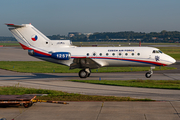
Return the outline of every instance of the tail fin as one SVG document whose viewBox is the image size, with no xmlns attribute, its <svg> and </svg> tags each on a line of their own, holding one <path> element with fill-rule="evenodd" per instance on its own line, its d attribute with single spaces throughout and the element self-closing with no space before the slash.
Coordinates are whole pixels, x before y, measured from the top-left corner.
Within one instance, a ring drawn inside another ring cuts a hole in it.
<svg viewBox="0 0 180 120">
<path fill-rule="evenodd" d="M 50 39 L 48 38 L 33 26 L 34 25 L 28 24 L 17 25 L 11 24 L 6 24 L 8 27 L 12 27 L 10 28 L 9 29 L 17 40 L 21 45 L 23 48 L 24 49 L 40 48 L 43 48 L 49 46 L 50 42 Z"/>
</svg>

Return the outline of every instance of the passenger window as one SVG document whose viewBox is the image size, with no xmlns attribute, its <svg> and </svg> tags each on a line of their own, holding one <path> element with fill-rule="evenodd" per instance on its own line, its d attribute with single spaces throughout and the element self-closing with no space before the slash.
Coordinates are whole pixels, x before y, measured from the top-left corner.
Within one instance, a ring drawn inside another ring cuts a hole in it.
<svg viewBox="0 0 180 120">
<path fill-rule="evenodd" d="M 115 54 L 116 53 L 112 53 L 113 57 Z"/>
<path fill-rule="evenodd" d="M 87 53 L 87 56 L 89 56 L 89 53 Z"/>
<path fill-rule="evenodd" d="M 132 56 L 134 56 L 134 53 L 132 53 Z"/>
<path fill-rule="evenodd" d="M 110 54 L 106 53 L 106 57 L 107 56 Z"/>
<path fill-rule="evenodd" d="M 119 56 L 121 56 L 121 53 L 119 53 Z"/>
<path fill-rule="evenodd" d="M 138 57 L 140 54 L 141 53 L 137 53 Z"/>
<path fill-rule="evenodd" d="M 97 55 L 95 54 L 97 53 L 93 53 L 93 56 Z"/>
<path fill-rule="evenodd" d="M 128 54 L 129 53 L 125 53 L 126 57 Z"/>
<path fill-rule="evenodd" d="M 98 54 L 101 56 L 102 56 L 102 53 Z"/>
</svg>

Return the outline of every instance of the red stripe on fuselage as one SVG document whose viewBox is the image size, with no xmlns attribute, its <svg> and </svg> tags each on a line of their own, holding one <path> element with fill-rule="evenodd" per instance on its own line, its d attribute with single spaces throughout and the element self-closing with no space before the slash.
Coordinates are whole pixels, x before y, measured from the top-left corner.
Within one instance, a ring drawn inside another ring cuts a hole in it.
<svg viewBox="0 0 180 120">
<path fill-rule="evenodd" d="M 88 58 L 101 59 L 105 59 L 118 60 L 128 61 L 133 62 L 139 62 L 147 64 L 152 64 L 160 66 L 167 66 L 167 65 L 162 63 L 150 61 L 144 60 L 131 59 L 121 58 L 107 57 L 84 57 L 86 56 L 83 57 L 71 56 L 71 58 Z"/>
<path fill-rule="evenodd" d="M 40 51 L 34 50 L 34 52 L 39 54 L 47 56 L 51 56 L 51 54 L 48 54 Z"/>
<path fill-rule="evenodd" d="M 107 57 L 88 57 L 84 56 L 80 57 L 76 56 L 71 56 L 71 58 L 92 58 L 97 59 L 95 58 L 100 59 L 106 59 L 117 60 L 121 60 L 135 62 L 139 62 L 148 64 L 152 64 L 162 66 L 167 66 L 167 65 L 162 63 L 150 61 L 144 60 L 131 59 L 121 58 Z M 39 53 L 37 54 L 41 54 L 47 56 L 51 56 L 51 54 L 49 54 L 36 50 L 33 49 L 26 46 L 20 43 L 19 43 L 22 47 L 23 49 L 28 50 L 34 50 L 34 52 Z"/>
<path fill-rule="evenodd" d="M 47 56 L 51 56 L 51 54 L 49 54 L 36 50 L 26 46 L 20 43 L 19 43 L 22 47 L 24 50 L 34 50 L 35 53 L 41 54 Z"/>
<path fill-rule="evenodd" d="M 162 63 L 150 61 L 142 60 L 133 59 L 129 59 L 123 58 L 124 59 L 121 58 L 120 60 L 130 61 L 135 62 L 139 62 L 151 64 L 162 66 L 167 66 L 167 65 Z"/>
<path fill-rule="evenodd" d="M 89 57 L 79 57 L 73 56 L 75 57 L 71 56 L 71 58 L 91 58 Z"/>
<path fill-rule="evenodd" d="M 117 58 L 103 57 L 97 57 L 95 58 L 104 59 L 108 59 L 121 60 L 135 62 L 139 62 L 144 63 L 157 65 L 162 66 L 167 66 L 167 65 L 162 63 L 150 61 L 144 60 L 131 59 L 121 58 Z"/>
<path fill-rule="evenodd" d="M 32 50 L 32 49 L 20 43 L 19 43 L 22 47 L 24 50 Z"/>
</svg>

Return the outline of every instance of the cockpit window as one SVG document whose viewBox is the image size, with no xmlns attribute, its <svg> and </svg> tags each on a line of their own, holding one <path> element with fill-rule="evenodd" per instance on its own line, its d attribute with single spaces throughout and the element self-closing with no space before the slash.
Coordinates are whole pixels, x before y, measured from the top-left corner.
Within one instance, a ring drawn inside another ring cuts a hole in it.
<svg viewBox="0 0 180 120">
<path fill-rule="evenodd" d="M 163 53 L 163 52 L 159 50 L 159 53 Z"/>
<path fill-rule="evenodd" d="M 153 50 L 152 54 L 153 53 L 162 53 L 162 51 L 158 50 Z"/>
</svg>

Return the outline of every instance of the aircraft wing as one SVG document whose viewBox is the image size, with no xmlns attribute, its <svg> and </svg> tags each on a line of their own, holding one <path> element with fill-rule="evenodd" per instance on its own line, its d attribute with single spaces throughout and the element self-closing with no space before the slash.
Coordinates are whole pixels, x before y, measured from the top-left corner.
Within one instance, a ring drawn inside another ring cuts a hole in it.
<svg viewBox="0 0 180 120">
<path fill-rule="evenodd" d="M 70 65 L 70 69 L 81 68 L 81 69 L 86 68 L 94 69 L 99 68 L 102 66 L 93 60 L 94 59 L 88 58 L 74 58 L 73 63 Z"/>
</svg>

